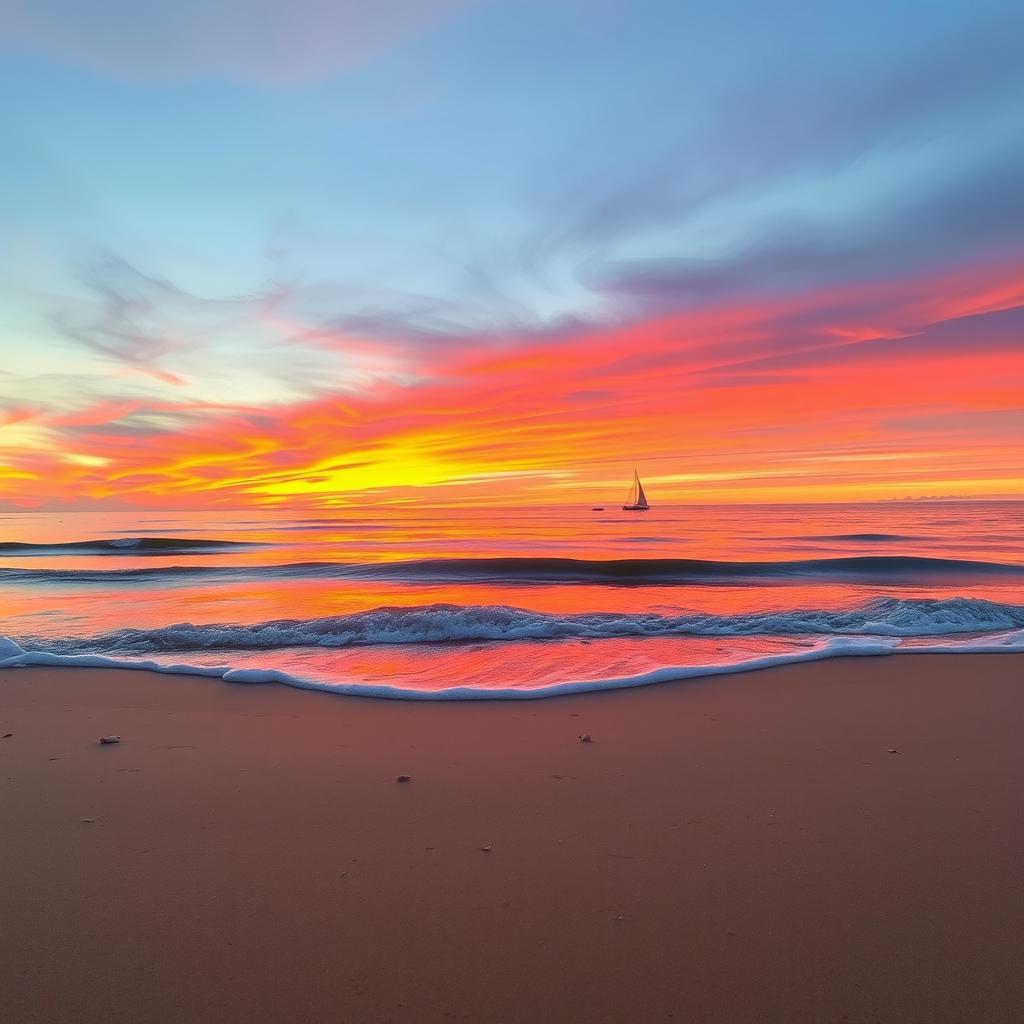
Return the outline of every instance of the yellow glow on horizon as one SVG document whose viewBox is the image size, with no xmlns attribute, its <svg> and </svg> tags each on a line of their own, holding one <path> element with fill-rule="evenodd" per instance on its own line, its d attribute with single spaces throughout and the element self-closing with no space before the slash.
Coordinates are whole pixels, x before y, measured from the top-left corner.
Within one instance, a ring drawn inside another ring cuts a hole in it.
<svg viewBox="0 0 1024 1024">
<path fill-rule="evenodd" d="M 60 454 L 63 461 L 76 465 L 87 467 L 98 467 L 109 465 L 112 460 L 104 457 L 79 453 L 68 452 Z"/>
<path fill-rule="evenodd" d="M 34 403 L 0 409 L 0 500 L 6 505 L 66 504 L 75 501 L 176 506 L 338 506 L 368 499 L 378 503 L 447 502 L 478 505 L 616 501 L 637 467 L 653 502 L 826 502 L 944 495 L 1024 497 L 1024 439 L 1019 402 L 1024 389 L 1024 353 L 1002 320 L 983 329 L 960 318 L 1024 303 L 1019 271 L 1012 267 L 1003 273 L 938 279 L 899 299 L 893 286 L 862 289 L 871 324 L 890 322 L 902 329 L 868 330 L 856 315 L 823 314 L 810 341 L 792 342 L 778 322 L 794 317 L 804 324 L 828 296 L 707 308 L 554 338 L 527 334 L 497 347 L 477 343 L 439 353 L 433 372 L 417 380 L 377 382 L 363 392 L 317 389 L 289 404 L 198 404 L 175 393 L 86 396 L 49 411 Z M 933 323 L 944 331 L 933 348 L 922 342 Z"/>
<path fill-rule="evenodd" d="M 247 492 L 256 495 L 300 497 L 316 494 L 344 495 L 407 487 L 419 488 L 445 484 L 467 467 L 461 467 L 456 471 L 448 464 L 432 455 L 385 445 L 376 455 L 373 464 L 339 465 L 338 457 L 323 460 L 297 471 L 284 480 L 253 481 L 244 487 Z"/>
</svg>

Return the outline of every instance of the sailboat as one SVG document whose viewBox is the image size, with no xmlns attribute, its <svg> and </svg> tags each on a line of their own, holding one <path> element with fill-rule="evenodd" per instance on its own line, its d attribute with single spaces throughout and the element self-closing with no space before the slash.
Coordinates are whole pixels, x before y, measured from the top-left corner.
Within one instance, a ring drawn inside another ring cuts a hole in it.
<svg viewBox="0 0 1024 1024">
<path fill-rule="evenodd" d="M 650 508 L 637 472 L 635 469 L 634 474 L 634 479 L 627 499 L 627 503 L 622 506 L 622 510 L 627 511 L 646 511 Z"/>
</svg>

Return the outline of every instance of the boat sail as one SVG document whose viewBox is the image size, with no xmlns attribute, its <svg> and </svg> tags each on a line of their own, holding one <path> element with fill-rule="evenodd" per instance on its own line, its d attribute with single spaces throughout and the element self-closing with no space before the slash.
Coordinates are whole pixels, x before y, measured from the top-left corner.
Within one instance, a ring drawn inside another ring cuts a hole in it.
<svg viewBox="0 0 1024 1024">
<path fill-rule="evenodd" d="M 622 510 L 627 511 L 646 511 L 650 508 L 637 472 L 635 469 L 634 474 L 634 479 L 627 499 L 627 503 L 622 506 Z"/>
</svg>

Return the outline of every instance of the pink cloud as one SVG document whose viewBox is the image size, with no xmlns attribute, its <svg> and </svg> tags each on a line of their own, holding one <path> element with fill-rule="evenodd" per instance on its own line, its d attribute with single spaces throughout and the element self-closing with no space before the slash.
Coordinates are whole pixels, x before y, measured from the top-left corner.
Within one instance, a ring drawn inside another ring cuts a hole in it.
<svg viewBox="0 0 1024 1024">
<path fill-rule="evenodd" d="M 352 70 L 468 1 L 464 0 L 376 0 L 372 5 L 358 0 L 227 0 L 184 0 L 171 4 L 149 4 L 123 0 L 7 0 L 0 23 L 0 42 L 8 47 L 57 56 L 104 73 L 143 79 L 227 78 L 272 85 L 299 84 Z"/>
<path fill-rule="evenodd" d="M 550 486 L 544 474 L 566 473 L 573 487 L 602 487 L 608 473 L 642 455 L 646 469 L 668 497 L 763 500 L 921 492 L 1000 493 L 1019 490 L 1020 443 L 1005 430 L 1019 416 L 1024 354 L 1014 342 L 1024 310 L 1024 276 L 1013 267 L 877 286 L 769 303 L 733 304 L 554 339 L 525 337 L 498 350 L 479 347 L 445 350 L 444 373 L 407 382 L 383 380 L 366 389 L 263 408 L 167 402 L 157 406 L 107 400 L 44 423 L 53 434 L 45 446 L 19 454 L 18 474 L 3 484 L 9 501 L 65 503 L 72 497 L 142 503 L 218 504 L 314 503 L 370 488 L 400 496 L 414 487 L 438 500 L 454 482 L 462 494 L 501 495 L 501 500 L 532 500 Z M 187 416 L 187 427 L 157 424 Z M 955 438 L 946 423 L 955 414 Z"/>
</svg>

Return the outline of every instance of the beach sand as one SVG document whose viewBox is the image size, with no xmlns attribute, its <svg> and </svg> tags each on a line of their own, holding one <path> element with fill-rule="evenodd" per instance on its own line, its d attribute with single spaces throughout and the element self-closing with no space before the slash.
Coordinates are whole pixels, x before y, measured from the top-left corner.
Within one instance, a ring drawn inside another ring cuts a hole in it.
<svg viewBox="0 0 1024 1024">
<path fill-rule="evenodd" d="M 715 679 L 532 702 L 401 703 L 124 671 L 32 668 L 0 672 L 0 752 L 0 1019 L 11 1022 L 541 1022 L 1018 1022 L 1024 1018 L 1024 658 L 1012 654 L 837 659 Z M 97 745 L 110 732 L 123 736 L 118 745 Z"/>
</svg>

